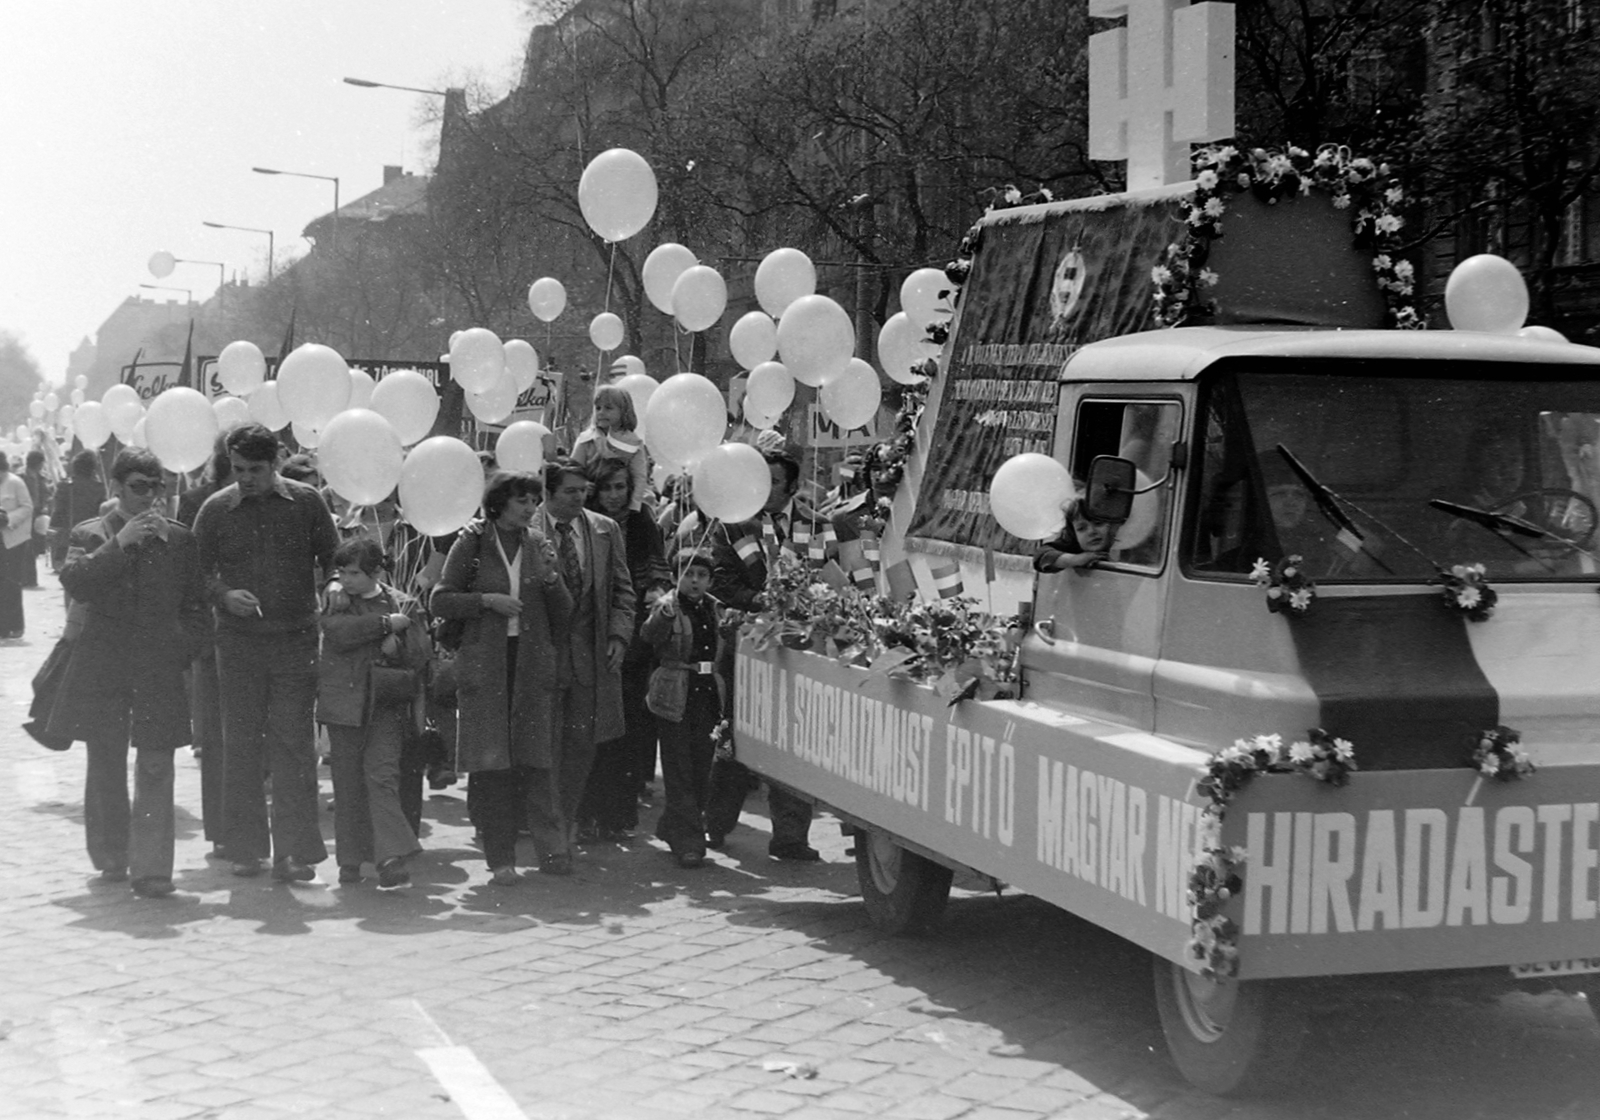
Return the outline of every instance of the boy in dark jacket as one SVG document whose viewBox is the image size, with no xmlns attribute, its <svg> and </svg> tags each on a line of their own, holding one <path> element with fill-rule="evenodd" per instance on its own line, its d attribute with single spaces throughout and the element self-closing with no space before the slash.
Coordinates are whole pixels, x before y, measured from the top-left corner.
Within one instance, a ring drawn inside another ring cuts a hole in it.
<svg viewBox="0 0 1600 1120">
<path fill-rule="evenodd" d="M 714 750 L 713 733 L 722 720 L 726 685 L 716 669 L 722 655 L 718 601 L 708 593 L 714 568 L 710 553 L 686 548 L 677 553 L 677 588 L 660 597 L 641 631 L 641 636 L 655 647 L 659 664 L 651 676 L 647 705 L 658 718 L 666 806 L 656 828 L 656 837 L 667 843 L 681 868 L 702 867 L 706 851 L 705 815 Z"/>
<path fill-rule="evenodd" d="M 375 863 L 381 888 L 399 887 L 411 882 L 404 861 L 421 848 L 401 806 L 401 756 L 410 728 L 428 654 L 419 624 L 405 612 L 401 594 L 377 580 L 384 561 L 380 547 L 369 538 L 356 538 L 339 545 L 332 558 L 338 582 L 326 592 L 320 618 L 322 636 L 316 719 L 328 728 L 332 751 L 335 816 L 335 846 L 341 884 L 360 883 L 362 863 Z"/>
</svg>

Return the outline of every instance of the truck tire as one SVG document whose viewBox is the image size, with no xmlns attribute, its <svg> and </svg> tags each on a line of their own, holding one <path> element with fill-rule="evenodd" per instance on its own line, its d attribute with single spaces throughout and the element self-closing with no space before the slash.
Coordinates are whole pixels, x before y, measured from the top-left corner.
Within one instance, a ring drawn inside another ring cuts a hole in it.
<svg viewBox="0 0 1600 1120">
<path fill-rule="evenodd" d="M 1174 1063 L 1190 1084 L 1217 1095 L 1244 1096 L 1266 1093 L 1282 1085 L 1285 1073 L 1292 1070 L 1306 1027 L 1304 1007 L 1282 985 L 1264 981 L 1208 980 L 1174 962 L 1153 956 L 1155 991 L 1161 1025 Z"/>
<path fill-rule="evenodd" d="M 856 833 L 855 850 L 858 878 L 865 907 L 874 927 L 890 935 L 923 932 L 939 918 L 947 902 L 953 876 L 952 870 L 902 847 L 888 834 L 864 829 Z"/>
</svg>

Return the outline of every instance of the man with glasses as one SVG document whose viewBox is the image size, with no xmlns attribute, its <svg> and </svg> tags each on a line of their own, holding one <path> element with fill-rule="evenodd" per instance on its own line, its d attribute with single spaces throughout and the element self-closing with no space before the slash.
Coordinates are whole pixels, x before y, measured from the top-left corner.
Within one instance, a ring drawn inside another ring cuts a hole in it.
<svg viewBox="0 0 1600 1120">
<path fill-rule="evenodd" d="M 251 423 L 233 429 L 225 439 L 234 481 L 208 498 L 194 521 L 200 567 L 216 610 L 216 650 L 223 722 L 224 758 L 224 846 L 235 876 L 259 875 L 270 854 L 275 878 L 285 883 L 315 879 L 314 865 L 327 858 L 317 815 L 316 734 L 313 720 L 318 678 L 317 584 L 319 571 L 328 574 L 339 537 L 331 515 L 318 490 L 278 474 L 279 439 L 261 424 Z M 270 770 L 272 788 L 270 826 L 262 775 Z"/>
<path fill-rule="evenodd" d="M 155 898 L 174 893 L 174 750 L 191 742 L 183 672 L 204 640 L 206 600 L 194 537 L 182 525 L 163 516 L 164 475 L 160 462 L 147 450 L 130 448 L 120 451 L 111 470 L 113 510 L 73 527 L 66 562 L 59 575 L 64 588 L 85 610 L 83 629 L 75 641 L 48 719 L 48 734 L 86 742 L 88 761 L 83 801 L 88 853 L 103 882 L 130 882 L 135 894 Z M 130 812 L 126 760 L 130 742 L 136 754 L 134 793 Z"/>
</svg>

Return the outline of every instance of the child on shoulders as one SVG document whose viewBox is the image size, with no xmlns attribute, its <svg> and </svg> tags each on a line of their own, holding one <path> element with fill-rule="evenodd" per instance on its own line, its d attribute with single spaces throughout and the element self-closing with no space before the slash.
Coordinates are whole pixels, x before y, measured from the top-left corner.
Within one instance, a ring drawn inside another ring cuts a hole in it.
<svg viewBox="0 0 1600 1120">
<path fill-rule="evenodd" d="M 627 461 L 633 481 L 630 510 L 639 510 L 649 489 L 648 457 L 641 438 L 635 434 L 638 422 L 631 394 L 614 384 L 595 389 L 590 427 L 578 436 L 570 453 L 571 460 L 584 469 L 597 459 L 609 458 Z"/>
</svg>

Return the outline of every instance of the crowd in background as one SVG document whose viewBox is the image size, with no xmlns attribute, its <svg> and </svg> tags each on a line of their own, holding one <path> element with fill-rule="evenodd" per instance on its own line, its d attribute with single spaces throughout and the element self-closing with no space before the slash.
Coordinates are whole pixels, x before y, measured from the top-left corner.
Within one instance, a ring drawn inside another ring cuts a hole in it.
<svg viewBox="0 0 1600 1120">
<path fill-rule="evenodd" d="M 0 510 L 28 499 L 26 546 L 8 547 L 1 612 L 16 585 L 16 621 L 0 617 L 0 634 L 22 633 L 20 594 L 35 556 L 47 554 L 68 596 L 68 628 L 38 674 L 28 731 L 50 748 L 86 743 L 85 842 L 100 877 L 152 898 L 173 893 L 173 751 L 191 744 L 201 766 L 202 817 L 212 856 L 240 875 L 308 882 L 329 854 L 318 815 L 318 761 L 332 769 L 335 861 L 340 883 L 404 887 L 422 832 L 423 784 L 439 790 L 466 778 L 467 807 L 491 885 L 519 883 L 518 839 L 529 838 L 539 873 L 570 875 L 586 847 L 630 840 L 661 774 L 663 803 L 654 831 L 680 867 L 695 868 L 724 843 L 757 779 L 737 762 L 726 732 L 738 620 L 756 605 L 779 552 L 821 561 L 812 541 L 835 536 L 825 509 L 836 508 L 844 534 L 863 504 L 802 490 L 800 465 L 769 432 L 760 441 L 773 483 L 766 507 L 747 524 L 709 522 L 694 510 L 684 475 L 655 490 L 628 394 L 605 386 L 596 392 L 594 424 L 535 474 L 499 470 L 487 451 L 480 516 L 449 537 L 427 538 L 410 527 L 395 500 L 355 509 L 320 484 L 313 456 L 289 453 L 272 432 L 251 423 L 225 434 L 203 475 L 175 480 L 147 450 L 122 449 L 102 482 L 98 455 L 79 452 L 54 486 L 0 478 Z M 771 788 L 771 858 L 812 862 L 809 803 Z M 131 801 L 125 762 L 136 753 Z"/>
</svg>

